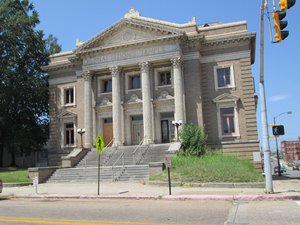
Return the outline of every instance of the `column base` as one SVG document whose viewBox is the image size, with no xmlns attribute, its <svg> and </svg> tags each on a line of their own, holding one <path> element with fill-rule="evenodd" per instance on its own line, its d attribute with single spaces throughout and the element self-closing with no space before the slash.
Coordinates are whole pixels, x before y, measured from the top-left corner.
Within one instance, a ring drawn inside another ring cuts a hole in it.
<svg viewBox="0 0 300 225">
<path fill-rule="evenodd" d="M 114 141 L 112 145 L 112 147 L 123 146 L 123 143 L 120 141 Z"/>
<path fill-rule="evenodd" d="M 83 149 L 89 149 L 93 147 L 93 145 L 89 143 L 85 143 L 85 146 L 84 144 Z"/>
<path fill-rule="evenodd" d="M 154 141 L 150 139 L 146 139 L 143 141 L 143 145 L 154 144 Z"/>
</svg>

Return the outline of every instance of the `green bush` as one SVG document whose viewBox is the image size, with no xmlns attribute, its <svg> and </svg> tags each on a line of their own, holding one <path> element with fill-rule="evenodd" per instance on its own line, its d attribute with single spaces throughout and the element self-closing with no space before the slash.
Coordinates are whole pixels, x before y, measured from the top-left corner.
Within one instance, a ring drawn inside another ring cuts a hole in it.
<svg viewBox="0 0 300 225">
<path fill-rule="evenodd" d="M 205 153 L 208 149 L 208 147 L 206 143 L 207 139 L 207 135 L 204 132 L 203 128 L 197 126 L 191 123 L 186 123 L 183 127 L 180 132 L 180 136 L 182 144 L 181 149 L 179 152 L 180 155 L 193 156 L 200 156 L 205 154 Z"/>
</svg>

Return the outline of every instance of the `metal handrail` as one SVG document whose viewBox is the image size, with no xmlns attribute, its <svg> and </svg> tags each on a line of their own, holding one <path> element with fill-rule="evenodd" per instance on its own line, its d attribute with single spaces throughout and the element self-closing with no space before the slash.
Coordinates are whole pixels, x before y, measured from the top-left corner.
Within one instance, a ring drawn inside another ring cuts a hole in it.
<svg viewBox="0 0 300 225">
<path fill-rule="evenodd" d="M 121 155 L 120 155 L 112 166 L 112 181 L 116 181 L 121 175 L 124 171 L 125 166 L 124 159 L 124 153 L 123 151 Z M 121 158 L 122 160 L 122 166 L 121 171 L 118 175 L 117 177 L 114 172 L 114 168 L 115 168 L 117 163 L 118 163 Z"/>
<path fill-rule="evenodd" d="M 141 161 L 145 156 L 150 146 L 150 144 L 148 144 L 143 152 L 141 150 L 141 154 L 139 159 L 137 160 L 136 165 L 140 163 Z"/>
<path fill-rule="evenodd" d="M 138 146 L 137 146 L 133 152 L 133 161 L 135 165 L 136 163 L 136 157 L 137 153 L 136 155 L 137 150 L 139 150 L 142 145 L 144 141 L 145 137 L 140 141 L 140 142 Z M 140 151 L 141 153 L 141 150 Z"/>
<path fill-rule="evenodd" d="M 104 163 L 101 164 L 104 166 L 105 166 L 111 157 L 114 155 L 115 151 L 110 154 L 106 155 L 106 157 Z M 108 144 L 103 148 L 103 151 L 110 146 L 110 145 L 114 140 L 114 138 L 112 138 Z M 117 145 L 115 150 L 117 150 L 117 146 L 118 147 Z"/>
</svg>

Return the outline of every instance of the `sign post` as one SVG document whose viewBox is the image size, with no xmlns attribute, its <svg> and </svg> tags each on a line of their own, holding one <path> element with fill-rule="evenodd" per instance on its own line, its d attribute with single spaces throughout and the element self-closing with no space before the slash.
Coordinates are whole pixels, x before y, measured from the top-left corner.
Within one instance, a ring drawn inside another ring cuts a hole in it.
<svg viewBox="0 0 300 225">
<path fill-rule="evenodd" d="M 166 156 L 165 161 L 168 172 L 168 176 L 169 190 L 169 195 L 171 195 L 171 181 L 170 174 L 171 160 L 168 156 L 167 158 Z"/>
<path fill-rule="evenodd" d="M 101 135 L 99 134 L 96 140 L 96 141 L 95 145 L 98 152 L 98 196 L 100 192 L 100 156 L 103 149 L 105 145 L 105 143 Z"/>
<path fill-rule="evenodd" d="M 38 194 L 38 176 L 35 176 L 33 179 L 33 185 L 35 188 L 35 194 Z"/>
</svg>

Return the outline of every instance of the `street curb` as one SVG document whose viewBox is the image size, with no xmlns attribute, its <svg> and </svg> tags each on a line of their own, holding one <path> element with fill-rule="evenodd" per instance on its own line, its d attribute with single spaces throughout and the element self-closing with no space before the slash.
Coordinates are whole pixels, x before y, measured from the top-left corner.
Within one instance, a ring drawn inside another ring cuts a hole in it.
<svg viewBox="0 0 300 225">
<path fill-rule="evenodd" d="M 243 195 L 237 194 L 239 195 L 181 195 L 149 196 L 126 196 L 104 195 L 64 195 L 42 195 L 20 196 L 9 196 L 9 198 L 30 199 L 87 199 L 94 200 L 92 199 L 99 200 L 103 199 L 116 200 L 212 200 L 235 201 L 277 201 L 296 200 L 300 200 L 300 196 L 294 195 L 289 196 L 273 195 Z M 4 197 L 6 196 L 1 196 Z"/>
<path fill-rule="evenodd" d="M 3 187 L 19 187 L 32 185 L 32 182 L 26 182 L 22 183 L 3 183 Z"/>
<path fill-rule="evenodd" d="M 265 183 L 263 182 L 235 183 L 190 183 L 176 182 L 172 182 L 171 186 L 174 187 L 195 187 L 214 188 L 263 188 L 265 187 Z M 149 181 L 146 183 L 150 185 L 163 186 L 167 186 L 170 184 L 166 181 Z"/>
</svg>

